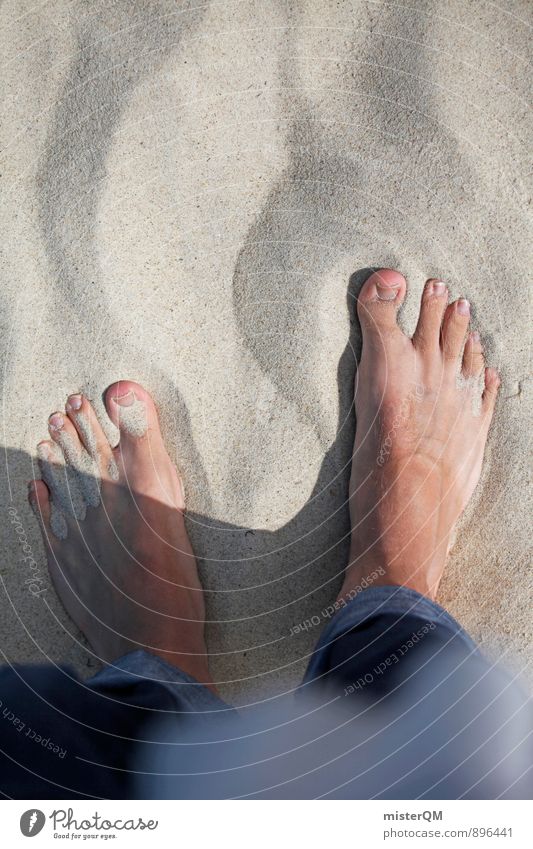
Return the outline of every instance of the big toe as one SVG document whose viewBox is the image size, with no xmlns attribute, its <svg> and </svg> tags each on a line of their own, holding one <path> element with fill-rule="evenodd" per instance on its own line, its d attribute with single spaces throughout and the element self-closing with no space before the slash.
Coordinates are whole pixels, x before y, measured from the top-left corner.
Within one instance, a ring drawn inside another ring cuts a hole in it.
<svg viewBox="0 0 533 849">
<path fill-rule="evenodd" d="M 122 380 L 110 386 L 106 391 L 104 399 L 107 411 L 111 419 L 120 430 L 120 443 L 114 450 L 119 472 L 136 494 L 150 496 L 154 504 L 164 503 L 182 509 L 184 505 L 181 483 L 174 466 L 170 460 L 162 439 L 157 413 L 152 397 L 141 385 L 132 381 Z"/>
<path fill-rule="evenodd" d="M 125 444 L 138 442 L 149 433 L 153 436 L 160 437 L 160 432 L 158 418 L 154 403 L 148 392 L 139 384 L 133 381 L 123 380 L 113 384 L 106 390 L 104 398 L 106 409 L 110 418 L 120 431 L 121 439 Z"/>
<path fill-rule="evenodd" d="M 367 279 L 359 294 L 358 301 L 358 315 L 364 330 L 375 331 L 385 330 L 397 326 L 396 319 L 397 310 L 405 298 L 407 284 L 403 275 L 396 270 L 385 268 L 376 271 Z"/>
</svg>

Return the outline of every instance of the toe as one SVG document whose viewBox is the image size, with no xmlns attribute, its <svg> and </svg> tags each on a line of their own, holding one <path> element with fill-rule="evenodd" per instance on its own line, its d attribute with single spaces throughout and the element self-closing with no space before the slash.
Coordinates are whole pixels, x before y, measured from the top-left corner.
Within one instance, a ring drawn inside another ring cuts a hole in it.
<svg viewBox="0 0 533 849">
<path fill-rule="evenodd" d="M 50 416 L 48 423 L 49 431 L 52 438 L 62 451 L 67 464 L 76 475 L 76 488 L 87 505 L 98 508 L 100 501 L 100 478 L 108 475 L 108 467 L 111 454 L 111 448 L 107 457 L 101 458 L 92 455 L 87 452 L 72 421 L 64 414 L 57 412 Z M 91 435 L 86 431 L 86 439 L 95 445 Z M 100 459 L 102 468 L 98 468 Z M 81 427 L 85 429 L 86 421 Z"/>
<path fill-rule="evenodd" d="M 55 412 L 48 418 L 48 428 L 51 438 L 62 450 L 66 460 L 73 466 L 77 466 L 82 450 L 82 446 L 79 439 L 78 434 L 71 421 L 62 412 Z"/>
<path fill-rule="evenodd" d="M 379 269 L 369 276 L 361 290 L 358 299 L 358 316 L 364 331 L 377 332 L 389 330 L 397 326 L 396 317 L 397 309 L 403 302 L 406 292 L 406 281 L 402 274 L 392 269 Z"/>
<path fill-rule="evenodd" d="M 465 337 L 468 327 L 470 319 L 470 304 L 466 299 L 461 298 L 448 306 L 445 312 L 443 321 L 441 337 L 441 347 L 444 360 L 450 363 L 456 363 L 462 351 Z"/>
<path fill-rule="evenodd" d="M 125 444 L 141 440 L 147 433 L 160 435 L 158 419 L 153 400 L 143 387 L 132 381 L 124 380 L 111 385 L 105 393 L 105 406 L 112 421 L 120 429 L 121 441 Z"/>
<path fill-rule="evenodd" d="M 38 444 L 37 449 L 38 460 L 42 478 L 50 493 L 52 508 L 52 520 L 59 509 L 66 515 L 74 516 L 78 520 L 84 519 L 86 514 L 86 503 L 82 485 L 83 479 L 78 476 L 78 470 L 81 466 L 80 458 L 82 454 L 81 445 L 70 445 L 70 437 L 64 438 L 59 434 L 51 441 L 43 441 Z M 73 463 L 69 461 L 69 456 L 73 459 Z M 68 442 L 68 448 L 64 447 Z"/>
<path fill-rule="evenodd" d="M 43 480 L 53 495 L 54 482 L 51 480 L 52 476 L 58 476 L 61 472 L 61 452 L 57 445 L 48 440 L 43 440 L 37 446 L 37 453 L 39 465 Z"/>
<path fill-rule="evenodd" d="M 420 313 L 416 329 L 413 338 L 413 344 L 422 353 L 439 352 L 440 335 L 443 317 L 447 302 L 448 291 L 444 283 L 439 280 L 431 279 L 426 282 L 422 296 Z"/>
<path fill-rule="evenodd" d="M 501 381 L 497 369 L 493 368 L 485 368 L 485 386 L 482 397 L 482 410 L 485 415 L 487 415 L 488 423 L 490 423 L 496 402 Z"/>
<path fill-rule="evenodd" d="M 145 495 L 159 502 L 183 509 L 184 505 L 181 482 L 176 470 L 169 458 L 162 437 L 155 405 L 149 393 L 140 385 L 131 381 L 120 381 L 109 387 L 105 394 L 105 405 L 110 417 L 120 431 L 120 441 L 114 452 L 118 467 L 132 492 Z"/>
<path fill-rule="evenodd" d="M 29 481 L 28 488 L 28 498 L 30 505 L 38 519 L 46 525 L 48 525 L 50 521 L 51 506 L 50 501 L 50 494 L 48 488 L 43 480 L 37 479 Z"/>
<path fill-rule="evenodd" d="M 79 393 L 68 397 L 66 404 L 66 413 L 76 432 L 80 443 L 84 448 L 89 456 L 96 462 L 102 477 L 106 477 L 109 471 L 109 467 L 112 457 L 112 449 L 89 400 Z"/>
<path fill-rule="evenodd" d="M 476 378 L 480 376 L 484 367 L 484 358 L 483 349 L 479 333 L 476 331 L 469 334 L 464 348 L 462 366 L 462 374 L 466 379 L 471 378 Z"/>
</svg>

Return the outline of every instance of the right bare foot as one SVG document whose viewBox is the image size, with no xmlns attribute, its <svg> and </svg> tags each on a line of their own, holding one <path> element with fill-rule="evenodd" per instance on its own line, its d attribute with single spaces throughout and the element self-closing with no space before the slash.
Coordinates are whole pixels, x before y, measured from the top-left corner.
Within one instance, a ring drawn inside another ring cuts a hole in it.
<svg viewBox="0 0 533 849">
<path fill-rule="evenodd" d="M 400 330 L 395 316 L 406 294 L 406 281 L 399 272 L 384 268 L 371 275 L 362 288 L 358 300 L 358 312 L 363 334 L 363 352 L 357 373 L 355 399 L 357 426 L 350 486 L 350 507 L 352 526 L 350 560 L 340 598 L 359 586 L 363 578 L 380 569 L 384 571 L 371 585 L 404 585 L 434 599 L 446 561 L 454 524 L 469 501 L 479 478 L 487 435 L 500 381 L 495 369 L 484 368 L 484 357 L 478 334 L 470 333 L 462 350 L 470 319 L 470 305 L 463 298 L 447 306 L 447 289 L 441 281 L 429 280 L 425 286 L 417 328 L 412 341 Z M 479 410 L 475 411 L 475 392 L 484 373 L 484 389 Z"/>
<path fill-rule="evenodd" d="M 47 550 L 50 573 L 62 603 L 98 655 L 103 661 L 112 661 L 139 647 L 155 654 L 211 687 L 204 634 L 204 599 L 194 556 L 185 527 L 182 484 L 164 446 L 153 401 L 144 388 L 130 381 L 122 381 L 108 388 L 104 399 L 109 416 L 121 433 L 118 446 L 112 449 L 88 399 L 79 394 L 68 397 L 65 413 L 55 412 L 48 421 L 51 440 L 40 443 L 38 451 L 45 480 L 31 481 L 29 499 L 39 516 Z M 72 490 L 65 492 L 65 474 L 57 464 L 62 454 L 76 473 L 74 480 L 82 495 L 72 504 Z"/>
</svg>

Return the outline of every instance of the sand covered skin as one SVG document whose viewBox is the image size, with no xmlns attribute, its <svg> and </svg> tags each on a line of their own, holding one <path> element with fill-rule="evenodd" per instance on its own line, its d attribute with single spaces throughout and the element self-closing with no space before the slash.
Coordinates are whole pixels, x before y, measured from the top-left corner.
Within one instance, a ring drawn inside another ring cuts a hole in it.
<svg viewBox="0 0 533 849">
<path fill-rule="evenodd" d="M 35 557 L 46 563 L 36 524 L 26 501 L 26 482 L 36 471 L 35 444 L 46 435 L 46 419 L 73 391 L 87 392 L 103 418 L 102 391 L 115 379 L 130 378 L 142 382 L 157 400 L 167 444 L 184 477 L 189 527 L 207 590 L 208 634 L 215 676 L 225 696 L 240 702 L 294 685 L 300 677 L 341 582 L 349 531 L 346 495 L 354 427 L 350 393 L 360 341 L 352 303 L 365 267 L 394 266 L 406 275 L 411 287 L 401 320 L 412 331 L 424 280 L 433 275 L 447 282 L 452 296 L 470 298 L 490 363 L 501 368 L 503 383 L 480 487 L 457 535 L 439 599 L 492 654 L 527 672 L 533 658 L 532 587 L 528 543 L 528 419 L 530 415 L 528 268 L 532 267 L 528 233 L 530 119 L 526 104 L 530 6 L 513 0 L 500 9 L 489 3 L 295 2 L 184 3 L 120 0 L 35 3 L 11 0 L 0 7 L 3 65 L 2 164 L 2 316 L 4 499 L 18 510 Z M 36 599 L 27 592 L 17 538 L 7 518 L 2 523 L 3 610 L 0 645 L 10 660 L 70 662 L 83 674 L 96 669 L 51 589 Z"/>
</svg>

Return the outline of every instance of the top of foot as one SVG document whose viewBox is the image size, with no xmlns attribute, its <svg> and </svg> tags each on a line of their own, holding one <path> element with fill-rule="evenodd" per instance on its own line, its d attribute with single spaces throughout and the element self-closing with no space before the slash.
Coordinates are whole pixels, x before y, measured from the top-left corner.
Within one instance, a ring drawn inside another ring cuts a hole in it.
<svg viewBox="0 0 533 849">
<path fill-rule="evenodd" d="M 153 400 L 143 387 L 131 381 L 121 381 L 110 386 L 105 394 L 106 411 L 121 435 L 118 445 L 112 448 L 88 398 L 80 394 L 70 395 L 63 411 L 53 413 L 48 420 L 49 438 L 37 446 L 44 479 L 30 483 L 30 499 L 40 518 L 52 578 L 64 606 L 87 637 L 99 659 L 112 662 L 132 649 L 143 648 L 188 672 L 199 680 L 209 682 L 204 634 L 204 602 L 195 559 L 184 524 L 184 502 L 181 481 L 165 449 Z"/>
<path fill-rule="evenodd" d="M 423 291 L 418 323 L 412 339 L 405 335 L 397 323 L 397 313 L 406 295 L 406 280 L 397 270 L 382 269 L 373 273 L 362 287 L 357 303 L 363 338 L 362 356 L 355 381 L 356 432 L 350 488 L 352 527 L 350 563 L 342 594 L 380 566 L 384 573 L 374 584 L 404 584 L 434 599 L 443 571 L 455 522 L 470 499 L 479 478 L 488 431 L 500 382 L 496 370 L 485 367 L 480 334 L 469 332 L 470 305 L 463 297 L 448 305 L 448 290 L 442 281 L 428 280 Z"/>
</svg>

